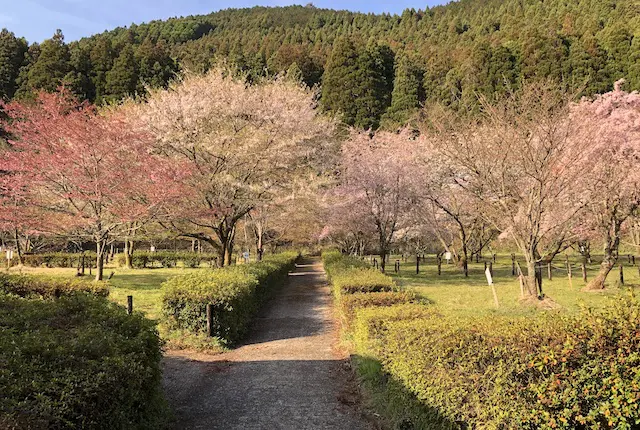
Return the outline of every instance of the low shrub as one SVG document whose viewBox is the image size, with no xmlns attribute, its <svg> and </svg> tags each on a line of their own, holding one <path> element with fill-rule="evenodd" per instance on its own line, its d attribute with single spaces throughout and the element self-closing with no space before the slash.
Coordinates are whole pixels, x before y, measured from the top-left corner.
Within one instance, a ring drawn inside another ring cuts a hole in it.
<svg viewBox="0 0 640 430">
<path fill-rule="evenodd" d="M 560 428 L 569 429 L 592 428 L 636 429 L 640 423 L 640 304 L 634 300 L 624 300 L 607 310 L 597 313 L 588 311 L 569 317 L 556 314 L 524 318 L 512 318 L 496 316 L 477 318 L 456 318 L 435 313 L 410 320 L 398 320 L 369 318 L 367 339 L 369 351 L 383 364 L 383 369 L 409 389 L 426 408 L 451 421 L 462 423 L 469 428 Z"/>
<path fill-rule="evenodd" d="M 261 262 L 178 276 L 170 279 L 163 284 L 162 301 L 162 310 L 164 319 L 169 329 L 186 330 L 196 334 L 206 333 L 206 305 L 213 304 L 213 332 L 222 344 L 231 344 L 241 339 L 245 334 L 252 319 L 263 302 L 277 285 L 281 284 L 296 261 L 298 254 L 292 252 L 267 257 Z"/>
<path fill-rule="evenodd" d="M 397 288 L 392 279 L 384 274 L 375 269 L 352 268 L 348 268 L 334 274 L 332 278 L 333 287 L 337 294 L 370 293 L 377 292 L 392 291 Z"/>
<path fill-rule="evenodd" d="M 346 270 L 355 269 L 365 269 L 369 268 L 369 264 L 362 260 L 356 257 L 344 255 L 338 251 L 332 250 L 330 251 L 326 251 L 322 253 L 322 259 L 324 267 L 328 280 L 332 281 L 334 275 Z"/>
<path fill-rule="evenodd" d="M 56 277 L 46 277 L 26 275 L 6 274 L 0 273 L 0 293 L 17 295 L 17 296 L 30 298 L 37 297 L 47 299 L 70 295 L 76 293 L 89 293 L 93 295 L 105 297 L 109 295 L 109 284 L 106 282 L 97 282 L 88 280 L 80 279 Z"/>
<path fill-rule="evenodd" d="M 164 251 L 151 252 L 147 251 L 137 251 L 133 253 L 131 262 L 133 267 L 137 269 L 152 267 L 172 268 L 177 267 L 181 262 L 184 267 L 193 268 L 197 268 L 204 262 L 213 262 L 217 258 L 217 254 L 204 253 Z M 125 254 L 116 254 L 115 261 L 118 266 L 123 267 L 126 265 L 126 261 Z"/>
<path fill-rule="evenodd" d="M 0 428 L 41 429 L 161 429 L 166 419 L 166 409 L 161 386 L 161 343 L 153 323 L 139 314 L 127 315 L 125 310 L 103 298 L 83 294 L 69 296 L 54 300 L 31 300 L 0 294 L 0 424 Z"/>
<path fill-rule="evenodd" d="M 58 253 L 27 254 L 23 255 L 23 265 L 30 267 L 66 268 L 72 268 L 79 267 L 84 255 L 85 267 L 96 268 L 96 252 L 74 253 L 64 253 L 60 252 Z M 15 253 L 11 264 L 17 264 L 18 258 Z"/>
<path fill-rule="evenodd" d="M 416 294 L 411 291 L 396 291 L 392 292 L 356 293 L 343 295 L 339 304 L 344 325 L 347 330 L 351 327 L 357 310 L 374 307 L 387 307 L 399 304 L 406 304 L 417 300 Z"/>
</svg>

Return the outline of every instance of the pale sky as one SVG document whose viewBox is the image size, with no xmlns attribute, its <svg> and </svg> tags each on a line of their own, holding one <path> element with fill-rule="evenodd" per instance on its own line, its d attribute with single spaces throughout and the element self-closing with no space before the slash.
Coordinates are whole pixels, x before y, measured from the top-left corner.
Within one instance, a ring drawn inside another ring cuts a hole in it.
<svg viewBox="0 0 640 430">
<path fill-rule="evenodd" d="M 249 7 L 257 5 L 268 6 L 280 6 L 309 3 L 283 0 L 262 1 L 256 0 L 227 0 L 223 1 L 209 0 L 0 0 L 0 28 L 5 27 L 20 37 L 24 37 L 30 42 L 39 42 L 52 36 L 57 28 L 62 29 L 67 41 L 75 40 L 121 26 L 178 16 L 184 16 L 209 13 L 220 9 Z M 383 12 L 400 13 L 407 8 L 422 9 L 447 2 L 443 0 L 397 0 L 393 2 L 357 0 L 319 0 L 312 3 L 317 7 L 379 13 Z"/>
</svg>

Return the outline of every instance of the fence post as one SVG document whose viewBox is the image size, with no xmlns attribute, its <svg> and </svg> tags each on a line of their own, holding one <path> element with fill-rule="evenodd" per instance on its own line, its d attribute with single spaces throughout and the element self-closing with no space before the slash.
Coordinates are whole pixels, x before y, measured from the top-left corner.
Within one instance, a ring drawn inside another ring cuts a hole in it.
<svg viewBox="0 0 640 430">
<path fill-rule="evenodd" d="M 494 253 L 493 256 L 493 261 L 494 263 L 497 262 L 497 254 Z"/>
<path fill-rule="evenodd" d="M 624 285 L 624 269 L 622 264 L 621 264 L 619 269 L 620 271 L 620 284 L 623 285 Z"/>
<path fill-rule="evenodd" d="M 416 257 L 416 274 L 419 274 L 420 272 L 420 257 L 418 254 Z"/>
<path fill-rule="evenodd" d="M 133 297 L 132 295 L 128 295 L 127 298 L 127 314 L 130 315 L 132 314 L 133 310 Z"/>
<path fill-rule="evenodd" d="M 487 267 L 487 263 L 485 260 L 484 262 L 484 271 L 486 272 Z"/>
<path fill-rule="evenodd" d="M 512 276 L 515 276 L 516 274 L 516 267 L 515 263 L 516 257 L 514 253 L 511 254 L 512 266 Z"/>
<path fill-rule="evenodd" d="M 400 260 L 396 260 L 395 265 L 395 273 L 398 273 L 399 272 L 400 264 Z"/>
<path fill-rule="evenodd" d="M 207 322 L 206 320 L 207 326 L 207 333 L 208 337 L 213 337 L 213 305 L 211 304 L 207 304 L 206 309 L 206 314 Z"/>
<path fill-rule="evenodd" d="M 437 260 L 438 276 L 442 275 L 441 274 L 442 260 L 442 257 L 439 255 L 437 256 Z"/>
<path fill-rule="evenodd" d="M 493 262 L 490 262 L 489 265 L 489 271 L 492 277 L 493 277 L 494 273 L 493 275 Z"/>
</svg>

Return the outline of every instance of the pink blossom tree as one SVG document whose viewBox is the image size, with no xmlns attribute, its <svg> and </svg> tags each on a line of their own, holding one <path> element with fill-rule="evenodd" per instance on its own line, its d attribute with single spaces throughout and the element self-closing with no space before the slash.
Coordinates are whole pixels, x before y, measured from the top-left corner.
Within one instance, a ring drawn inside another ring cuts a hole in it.
<svg viewBox="0 0 640 430">
<path fill-rule="evenodd" d="M 640 96 L 638 92 L 628 93 L 621 90 L 623 80 L 616 83 L 614 91 L 591 99 L 585 99 L 572 107 L 571 114 L 581 125 L 580 133 L 575 136 L 574 150 L 589 154 L 584 163 L 584 175 L 578 186 L 581 192 L 587 195 L 587 211 L 583 219 L 582 231 L 584 235 L 604 240 L 604 256 L 598 275 L 589 282 L 586 289 L 591 290 L 603 289 L 608 275 L 617 262 L 623 226 L 640 207 Z M 586 145 L 592 147 L 588 151 Z"/>
<path fill-rule="evenodd" d="M 496 104 L 482 98 L 482 115 L 474 119 L 455 117 L 448 115 L 432 115 L 430 119 L 431 131 L 439 143 L 439 151 L 456 172 L 455 181 L 468 197 L 474 199 L 484 219 L 501 234 L 510 236 L 524 256 L 528 270 L 525 293 L 528 300 L 542 297 L 541 277 L 536 276 L 537 264 L 549 262 L 573 242 L 576 225 L 585 206 L 585 196 L 576 192 L 576 184 L 583 178 L 585 154 L 576 150 L 573 137 L 579 133 L 579 123 L 569 114 L 567 97 L 549 84 L 526 84 L 520 93 L 511 95 Z"/>
<path fill-rule="evenodd" d="M 291 80 L 279 79 L 250 84 L 224 70 L 216 69 L 203 76 L 188 75 L 165 90 L 151 91 L 147 101 L 132 107 L 140 127 L 154 136 L 157 149 L 169 159 L 184 162 L 186 177 L 171 182 L 180 192 L 181 198 L 174 207 L 169 221 L 162 224 L 183 237 L 205 241 L 219 250 L 220 257 L 219 264 L 226 265 L 230 263 L 238 223 L 256 208 L 267 204 L 279 196 L 290 192 L 289 186 L 296 177 L 307 172 L 310 163 L 324 147 L 324 143 L 333 135 L 334 123 L 318 115 L 314 92 Z"/>
<path fill-rule="evenodd" d="M 176 175 L 172 165 L 165 163 L 163 158 L 151 152 L 152 140 L 150 136 L 133 129 L 118 112 L 99 113 L 96 108 L 86 103 L 80 104 L 65 91 L 53 94 L 40 93 L 33 103 L 10 103 L 4 107 L 9 119 L 5 128 L 14 136 L 9 142 L 12 148 L 0 155 L 0 170 L 8 173 L 0 178 L 0 188 L 5 196 L 3 210 L 13 210 L 10 222 L 27 224 L 47 233 L 86 234 L 96 243 L 97 259 L 96 281 L 103 278 L 104 258 L 108 243 L 132 222 L 151 218 L 160 211 L 171 196 L 171 192 L 164 187 L 167 179 Z"/>
<path fill-rule="evenodd" d="M 340 165 L 340 183 L 337 191 L 338 195 L 344 197 L 343 205 L 346 210 L 359 217 L 359 222 L 375 230 L 376 243 L 381 261 L 381 268 L 384 272 L 386 259 L 389 254 L 397 232 L 409 221 L 410 209 L 417 197 L 416 185 L 418 172 L 415 168 L 415 163 L 418 146 L 412 133 L 408 129 L 398 133 L 381 131 L 372 136 L 367 132 L 353 132 L 349 140 L 343 144 Z"/>
</svg>

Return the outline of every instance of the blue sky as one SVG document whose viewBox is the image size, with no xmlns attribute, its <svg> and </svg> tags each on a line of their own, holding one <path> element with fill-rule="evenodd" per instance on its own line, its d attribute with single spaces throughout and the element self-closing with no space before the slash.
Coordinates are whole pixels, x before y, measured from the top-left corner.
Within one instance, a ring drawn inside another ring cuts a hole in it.
<svg viewBox="0 0 640 430">
<path fill-rule="evenodd" d="M 170 17 L 209 13 L 218 10 L 232 7 L 237 8 L 259 5 L 270 6 L 281 6 L 293 4 L 306 4 L 307 1 L 298 1 L 274 0 L 270 1 L 248 0 L 228 0 L 224 1 L 206 0 L 0 0 L 0 28 L 5 27 L 12 31 L 18 36 L 25 37 L 30 42 L 41 41 L 52 36 L 57 27 L 62 29 L 68 41 L 74 40 L 120 26 L 127 26 L 133 22 L 139 23 L 155 19 L 162 19 Z M 423 9 L 428 6 L 445 3 L 445 0 L 396 0 L 392 2 L 359 0 L 319 0 L 312 2 L 318 7 L 337 9 L 346 9 L 367 12 L 384 12 L 399 13 L 406 8 Z"/>
</svg>

